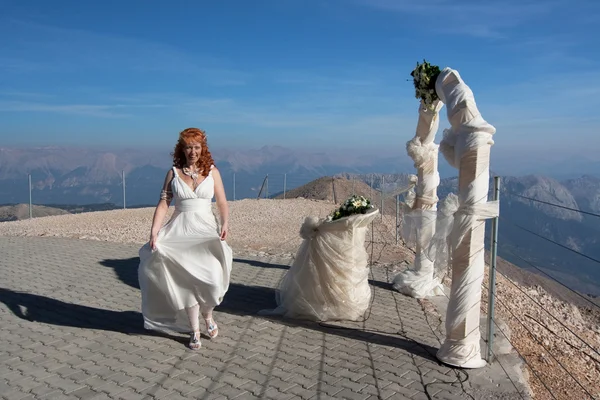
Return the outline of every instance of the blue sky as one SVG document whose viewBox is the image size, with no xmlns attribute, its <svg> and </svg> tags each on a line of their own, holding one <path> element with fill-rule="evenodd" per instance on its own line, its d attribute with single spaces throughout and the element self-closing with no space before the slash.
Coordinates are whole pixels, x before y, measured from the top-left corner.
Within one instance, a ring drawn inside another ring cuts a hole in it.
<svg viewBox="0 0 600 400">
<path fill-rule="evenodd" d="M 404 145 L 413 136 L 417 120 L 417 105 L 409 74 L 417 61 L 423 60 L 457 69 L 472 89 L 484 118 L 497 128 L 495 149 L 500 154 L 530 151 L 543 158 L 579 155 L 598 158 L 600 123 L 600 46 L 597 40 L 600 6 L 594 1 L 461 1 L 341 0 L 171 1 L 108 0 L 100 1 L 0 1 L 0 146 L 77 145 L 172 147 L 179 130 L 192 125 L 206 129 L 211 146 L 256 148 L 269 144 L 312 149 L 352 148 L 405 154 Z"/>
</svg>

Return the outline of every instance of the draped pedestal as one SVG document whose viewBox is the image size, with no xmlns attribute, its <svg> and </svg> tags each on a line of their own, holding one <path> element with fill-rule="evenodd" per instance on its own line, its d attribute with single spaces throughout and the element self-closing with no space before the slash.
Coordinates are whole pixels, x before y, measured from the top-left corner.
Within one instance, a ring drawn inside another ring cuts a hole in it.
<svg viewBox="0 0 600 400">
<path fill-rule="evenodd" d="M 427 108 L 422 99 L 419 108 L 419 117 L 415 137 L 407 143 L 407 153 L 413 159 L 417 174 L 416 196 L 409 209 L 405 208 L 402 231 L 406 241 L 411 242 L 410 238 L 414 239 L 416 250 L 415 260 L 412 266 L 396 275 L 393 280 L 393 287 L 401 293 L 417 298 L 421 298 L 443 294 L 443 289 L 439 277 L 434 276 L 434 260 L 428 258 L 425 252 L 434 234 L 436 225 L 437 191 L 440 181 L 438 170 L 438 146 L 433 142 L 439 126 L 439 112 L 444 104 L 437 99 L 433 104 L 432 109 Z"/>
<path fill-rule="evenodd" d="M 485 219 L 498 216 L 498 202 L 488 202 L 490 149 L 493 144 L 492 136 L 495 132 L 495 128 L 484 120 L 477 108 L 472 91 L 464 82 L 457 71 L 445 67 L 436 81 L 436 91 L 441 100 L 446 104 L 451 129 L 445 131 L 443 139 L 440 144 L 440 150 L 451 165 L 459 170 L 459 180 L 458 197 L 452 217 L 448 223 L 451 229 L 448 239 L 450 250 L 450 265 L 452 272 L 451 294 L 446 317 L 446 339 L 437 353 L 437 358 L 447 364 L 465 368 L 477 368 L 485 366 L 486 362 L 481 358 L 479 325 L 480 316 L 481 287 L 484 276 L 484 253 Z"/>
<path fill-rule="evenodd" d="M 368 255 L 365 248 L 365 238 L 369 225 L 380 212 L 376 209 L 364 214 L 356 214 L 333 221 L 320 221 L 316 218 L 307 217 L 301 228 L 300 233 L 303 240 L 292 265 L 280 283 L 276 298 L 278 307 L 274 310 L 261 310 L 260 315 L 282 315 L 290 318 L 305 319 L 317 321 L 346 320 L 360 320 L 366 312 L 371 300 L 371 289 L 368 282 L 369 267 L 368 262 Z"/>
</svg>

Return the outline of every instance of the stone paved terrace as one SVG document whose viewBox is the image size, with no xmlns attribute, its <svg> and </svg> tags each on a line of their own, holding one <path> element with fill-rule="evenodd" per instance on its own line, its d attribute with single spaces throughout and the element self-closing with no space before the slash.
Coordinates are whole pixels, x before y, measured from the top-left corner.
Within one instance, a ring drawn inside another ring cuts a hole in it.
<svg viewBox="0 0 600 400">
<path fill-rule="evenodd" d="M 478 371 L 463 371 L 438 364 L 434 356 L 439 344 L 441 320 L 425 312 L 427 304 L 390 290 L 391 272 L 382 267 L 373 267 L 374 300 L 369 317 L 364 323 L 338 323 L 339 329 L 313 323 L 257 316 L 259 309 L 275 308 L 274 289 L 291 260 L 236 258 L 230 289 L 224 302 L 214 314 L 221 328 L 219 337 L 212 342 L 204 338 L 201 351 L 187 350 L 187 336 L 157 334 L 143 330 L 137 276 L 137 245 L 43 237 L 0 237 L 0 394 L 3 399 L 126 399 L 162 398 L 167 399 L 329 399 L 517 399 L 521 397 L 498 362 Z M 512 357 L 511 375 L 519 368 Z M 502 364 L 511 363 L 510 355 Z"/>
</svg>

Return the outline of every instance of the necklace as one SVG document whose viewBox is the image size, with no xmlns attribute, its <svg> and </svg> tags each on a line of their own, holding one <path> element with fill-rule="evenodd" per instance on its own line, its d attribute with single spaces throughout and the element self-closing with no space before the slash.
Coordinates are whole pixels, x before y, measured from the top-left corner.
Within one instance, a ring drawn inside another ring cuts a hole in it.
<svg viewBox="0 0 600 400">
<path fill-rule="evenodd" d="M 197 170 L 193 170 L 193 171 L 188 167 L 183 167 L 182 170 L 182 172 L 186 175 L 191 177 L 195 187 L 197 184 L 197 180 L 199 175 Z"/>
</svg>

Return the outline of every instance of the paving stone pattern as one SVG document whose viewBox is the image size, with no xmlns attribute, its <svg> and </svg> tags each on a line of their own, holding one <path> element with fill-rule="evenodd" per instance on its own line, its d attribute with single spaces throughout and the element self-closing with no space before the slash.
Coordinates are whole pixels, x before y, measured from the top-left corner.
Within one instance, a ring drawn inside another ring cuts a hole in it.
<svg viewBox="0 0 600 400">
<path fill-rule="evenodd" d="M 224 302 L 214 313 L 220 328 L 219 337 L 213 341 L 203 338 L 200 352 L 186 348 L 188 337 L 180 334 L 166 335 L 144 330 L 140 307 L 140 295 L 137 278 L 138 246 L 105 242 L 43 237 L 0 237 L 0 396 L 4 399 L 253 399 L 420 399 L 521 398 L 501 369 L 492 364 L 484 373 L 470 374 L 440 364 L 434 359 L 439 342 L 433 322 L 427 319 L 418 301 L 391 290 L 389 271 L 381 267 L 373 267 L 374 301 L 366 322 L 320 324 L 257 315 L 258 311 L 275 307 L 275 288 L 290 264 L 290 259 L 240 257 L 235 259 L 231 285 Z"/>
</svg>

